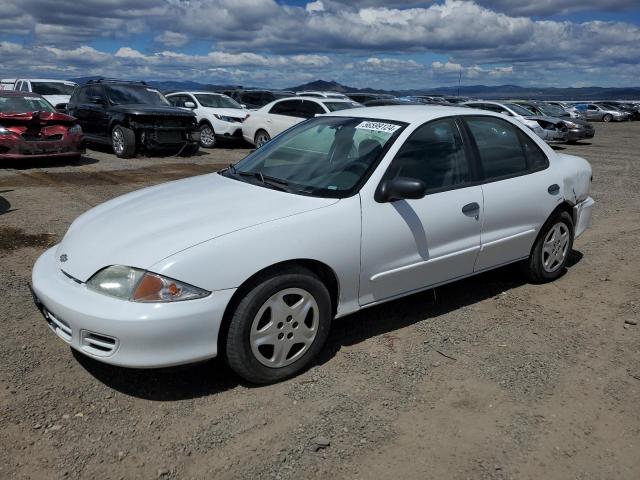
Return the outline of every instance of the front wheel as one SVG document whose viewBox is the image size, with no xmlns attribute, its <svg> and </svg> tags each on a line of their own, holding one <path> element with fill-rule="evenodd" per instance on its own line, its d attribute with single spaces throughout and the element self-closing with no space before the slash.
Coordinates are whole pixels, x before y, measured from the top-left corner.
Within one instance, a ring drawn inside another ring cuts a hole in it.
<svg viewBox="0 0 640 480">
<path fill-rule="evenodd" d="M 545 223 L 528 259 L 525 263 L 525 273 L 530 280 L 537 283 L 551 282 L 561 276 L 572 251 L 574 236 L 574 227 L 572 218 L 568 213 L 563 211 L 554 216 Z"/>
<path fill-rule="evenodd" d="M 136 140 L 134 131 L 118 124 L 112 131 L 112 147 L 117 157 L 122 158 L 129 158 L 134 156 L 136 151 Z"/>
<path fill-rule="evenodd" d="M 213 148 L 216 144 L 216 140 L 214 131 L 211 125 L 205 123 L 200 126 L 200 145 L 204 148 Z"/>
<path fill-rule="evenodd" d="M 605 116 L 604 114 L 603 120 L 604 122 L 608 122 L 612 121 L 613 117 L 611 116 L 613 115 L 607 114 Z"/>
<path fill-rule="evenodd" d="M 256 133 L 254 141 L 256 147 L 259 148 L 270 141 L 271 140 L 270 136 L 266 131 L 262 130 L 261 130 Z"/>
<path fill-rule="evenodd" d="M 275 383 L 295 375 L 309 365 L 323 347 L 328 336 L 332 317 L 331 300 L 326 287 L 315 275 L 304 269 L 295 269 L 287 273 L 266 278 L 251 289 L 239 303 L 230 321 L 224 353 L 228 365 L 242 378 L 252 383 L 261 384 Z"/>
</svg>

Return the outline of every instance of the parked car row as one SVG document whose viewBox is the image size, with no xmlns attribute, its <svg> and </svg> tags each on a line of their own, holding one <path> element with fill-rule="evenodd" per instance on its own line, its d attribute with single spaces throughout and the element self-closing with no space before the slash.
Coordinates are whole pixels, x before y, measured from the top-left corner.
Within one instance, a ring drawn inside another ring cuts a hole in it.
<svg viewBox="0 0 640 480">
<path fill-rule="evenodd" d="M 593 138 L 595 130 L 589 121 L 620 121 L 640 118 L 640 104 L 631 102 L 603 101 L 591 103 L 519 100 L 497 101 L 474 100 L 464 97 L 429 95 L 398 97 L 387 94 L 355 92 L 260 90 L 256 89 L 232 88 L 219 91 L 175 91 L 163 93 L 144 82 L 98 79 L 80 85 L 60 79 L 0 79 L 0 92 L 11 92 L 3 101 L 0 128 L 0 155 L 51 155 L 77 156 L 86 142 L 111 146 L 116 155 L 123 158 L 158 149 L 177 149 L 180 155 L 188 156 L 196 153 L 200 147 L 213 148 L 221 141 L 242 138 L 258 148 L 293 126 L 315 116 L 358 107 L 403 106 L 456 106 L 483 110 L 508 116 L 523 124 L 548 143 L 571 142 Z M 4 126 L 18 122 L 17 118 L 39 118 L 42 125 L 53 122 L 57 125 L 70 125 L 74 133 L 64 136 L 64 142 L 57 143 L 46 133 L 38 133 L 30 126 L 28 135 L 21 135 L 21 141 L 39 143 L 28 148 L 19 147 L 11 137 L 17 131 Z M 63 116 L 47 115 L 57 111 Z M 72 148 L 68 145 L 74 141 L 79 143 Z"/>
</svg>

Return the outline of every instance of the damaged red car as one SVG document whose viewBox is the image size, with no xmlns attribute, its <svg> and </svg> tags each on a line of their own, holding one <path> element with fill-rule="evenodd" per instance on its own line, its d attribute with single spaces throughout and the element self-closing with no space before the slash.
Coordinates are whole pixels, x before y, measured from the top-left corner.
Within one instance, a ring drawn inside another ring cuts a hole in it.
<svg viewBox="0 0 640 480">
<path fill-rule="evenodd" d="M 45 99 L 39 95 L 27 92 L 1 91 L 0 96 L 0 160 L 28 159 L 39 158 L 65 158 L 73 160 L 79 159 L 84 150 L 82 129 L 77 123 L 74 117 L 56 112 L 55 108 Z"/>
</svg>

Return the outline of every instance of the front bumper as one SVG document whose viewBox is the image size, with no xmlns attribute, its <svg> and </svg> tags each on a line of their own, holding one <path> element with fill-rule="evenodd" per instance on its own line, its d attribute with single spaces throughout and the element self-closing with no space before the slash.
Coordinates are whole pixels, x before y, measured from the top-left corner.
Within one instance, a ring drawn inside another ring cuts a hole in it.
<svg viewBox="0 0 640 480">
<path fill-rule="evenodd" d="M 592 212 L 595 201 L 590 197 L 587 198 L 573 207 L 574 229 L 574 238 L 578 238 L 585 230 L 591 226 Z"/>
<path fill-rule="evenodd" d="M 214 292 L 206 298 L 172 303 L 136 303 L 109 297 L 93 291 L 63 273 L 58 267 L 55 254 L 56 246 L 45 252 L 36 262 L 32 276 L 32 288 L 36 302 L 52 330 L 64 341 L 77 351 L 102 362 L 125 367 L 146 368 L 165 367 L 195 362 L 216 356 L 218 334 L 225 309 L 235 289 Z"/>
<path fill-rule="evenodd" d="M 242 127 L 241 123 L 235 123 L 218 121 L 214 126 L 214 130 L 216 138 L 242 138 Z"/>
<path fill-rule="evenodd" d="M 80 155 L 85 152 L 82 142 L 83 138 L 81 134 L 79 135 L 65 135 L 59 140 L 27 140 L 14 136 L 6 137 L 0 140 L 0 159 L 35 159 L 65 157 L 71 157 Z"/>
<path fill-rule="evenodd" d="M 590 139 L 594 137 L 595 133 L 595 129 L 589 125 L 588 127 L 578 128 L 569 129 L 567 133 L 567 141 L 571 142 L 586 139 Z"/>
</svg>

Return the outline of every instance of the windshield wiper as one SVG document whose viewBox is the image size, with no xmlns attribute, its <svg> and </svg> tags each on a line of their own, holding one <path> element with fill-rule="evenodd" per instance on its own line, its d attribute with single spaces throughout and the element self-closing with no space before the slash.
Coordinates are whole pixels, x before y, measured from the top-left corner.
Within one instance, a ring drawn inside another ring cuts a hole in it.
<svg viewBox="0 0 640 480">
<path fill-rule="evenodd" d="M 283 191 L 289 191 L 288 187 L 289 183 L 284 180 L 278 178 L 265 175 L 260 171 L 250 172 L 252 171 L 237 171 L 234 166 L 234 173 L 239 176 L 250 177 L 258 179 L 262 184 L 267 185 L 273 188 Z"/>
</svg>

